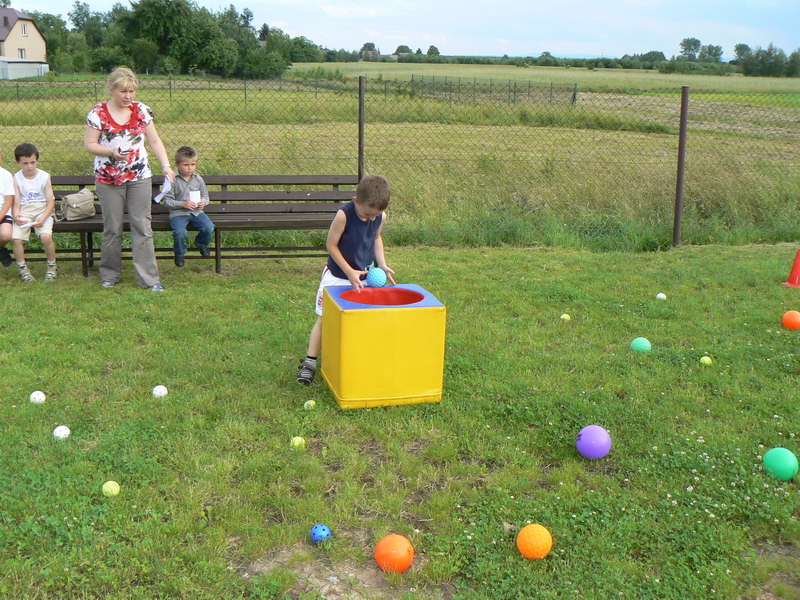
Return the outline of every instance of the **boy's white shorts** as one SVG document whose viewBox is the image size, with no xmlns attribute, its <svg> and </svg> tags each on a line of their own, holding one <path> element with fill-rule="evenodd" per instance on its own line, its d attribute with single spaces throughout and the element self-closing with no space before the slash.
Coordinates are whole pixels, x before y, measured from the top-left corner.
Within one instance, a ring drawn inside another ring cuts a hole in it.
<svg viewBox="0 0 800 600">
<path fill-rule="evenodd" d="M 324 287 L 334 285 L 340 285 L 351 286 L 349 280 L 335 277 L 326 265 L 323 270 L 320 284 L 317 293 L 315 311 L 318 316 L 322 316 L 323 296 L 323 291 Z"/>
</svg>

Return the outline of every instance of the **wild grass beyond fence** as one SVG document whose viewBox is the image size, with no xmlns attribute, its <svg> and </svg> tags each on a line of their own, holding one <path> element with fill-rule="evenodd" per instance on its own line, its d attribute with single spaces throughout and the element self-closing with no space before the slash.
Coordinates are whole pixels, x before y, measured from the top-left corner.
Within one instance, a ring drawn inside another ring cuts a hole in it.
<svg viewBox="0 0 800 600">
<path fill-rule="evenodd" d="M 672 231 L 681 89 L 605 91 L 581 91 L 578 86 L 516 82 L 453 81 L 427 77 L 406 81 L 367 81 L 364 99 L 364 170 L 385 175 L 394 183 L 393 228 L 395 240 L 459 243 L 533 243 L 648 248 L 668 244 Z M 157 127 L 169 151 L 186 143 L 198 148 L 204 173 L 356 173 L 358 166 L 359 97 L 357 80 L 303 80 L 287 81 L 143 81 L 138 98 L 155 109 Z M 690 92 L 683 239 L 692 243 L 797 240 L 800 187 L 800 94 L 703 92 Z M 24 140 L 35 143 L 42 152 L 42 166 L 54 174 L 90 173 L 91 160 L 82 147 L 85 117 L 92 104 L 107 97 L 101 81 L 79 82 L 7 82 L 0 84 L 0 141 L 6 168 L 13 169 L 13 147 Z"/>
</svg>

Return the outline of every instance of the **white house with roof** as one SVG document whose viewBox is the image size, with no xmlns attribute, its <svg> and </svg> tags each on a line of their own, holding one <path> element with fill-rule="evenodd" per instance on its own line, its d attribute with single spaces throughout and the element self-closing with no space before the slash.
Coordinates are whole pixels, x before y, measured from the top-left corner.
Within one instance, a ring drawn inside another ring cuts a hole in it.
<svg viewBox="0 0 800 600">
<path fill-rule="evenodd" d="M 12 8 L 0 8 L 0 80 L 42 76 L 49 71 L 49 66 L 46 60 L 46 40 L 33 19 L 25 13 Z"/>
</svg>

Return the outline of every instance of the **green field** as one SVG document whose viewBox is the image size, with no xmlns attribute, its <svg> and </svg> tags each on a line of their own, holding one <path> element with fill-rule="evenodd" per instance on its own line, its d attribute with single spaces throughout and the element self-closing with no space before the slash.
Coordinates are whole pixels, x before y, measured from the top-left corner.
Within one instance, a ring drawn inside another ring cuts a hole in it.
<svg viewBox="0 0 800 600">
<path fill-rule="evenodd" d="M 554 245 L 622 250 L 651 250 L 669 245 L 673 226 L 678 132 L 679 97 L 673 93 L 582 92 L 573 105 L 569 88 L 476 86 L 466 84 L 454 92 L 452 86 L 416 88 L 413 95 L 381 85 L 370 87 L 366 103 L 365 154 L 367 172 L 386 174 L 396 191 L 390 235 L 393 243 Z M 143 88 L 139 97 L 155 109 L 159 131 L 168 149 L 189 143 L 199 149 L 203 173 L 351 173 L 357 170 L 357 97 L 350 88 L 328 88 L 313 82 L 290 84 L 181 83 Z M 740 243 L 796 241 L 800 207 L 795 200 L 800 189 L 800 122 L 793 94 L 696 93 L 690 101 L 683 237 L 689 243 Z M 42 167 L 54 174 L 90 173 L 91 161 L 82 146 L 83 118 L 96 97 L 91 84 L 58 88 L 23 88 L 7 87 L 0 114 L 0 148 L 5 149 L 3 166 L 14 171 L 12 148 L 22 140 L 35 142 L 42 152 Z"/>
<path fill-rule="evenodd" d="M 226 262 L 225 274 L 215 275 L 209 262 L 190 261 L 183 271 L 161 262 L 165 295 L 136 289 L 129 263 L 117 288 L 102 291 L 96 277 L 83 279 L 75 263 L 63 263 L 56 285 L 22 285 L 12 269 L 0 270 L 4 340 L 0 368 L 6 398 L 0 408 L 0 597 L 20 599 L 250 599 L 281 598 L 468 599 L 565 598 L 798 598 L 800 491 L 796 480 L 784 483 L 762 471 L 760 457 L 774 445 L 798 453 L 798 335 L 779 326 L 783 311 L 800 308 L 797 291 L 782 286 L 794 257 L 795 247 L 707 247 L 639 254 L 498 248 L 389 247 L 386 254 L 400 281 L 421 284 L 444 302 L 448 311 L 444 395 L 440 404 L 341 412 L 321 381 L 307 388 L 295 384 L 294 372 L 314 319 L 312 305 L 321 263 L 317 260 Z M 383 575 L 371 560 L 374 543 L 389 531 L 407 535 L 416 548 L 415 564 L 405 575 Z M 527 521 L 545 524 L 554 537 L 553 553 L 541 561 L 525 561 L 514 548 L 514 535 Z M 574 449 L 576 433 L 592 422 L 609 429 L 614 443 L 610 455 L 598 461 L 583 460 Z M 308 544 L 308 530 L 318 521 L 330 525 L 334 538 L 318 548 Z M 637 335 L 651 339 L 653 352 L 637 355 L 627 347 Z M 109 479 L 121 483 L 121 495 L 106 499 L 99 488 Z M 54 441 L 50 432 L 63 423 L 73 431 L 67 440 Z M 293 451 L 288 440 L 299 435 L 308 441 L 306 452 Z M 42 405 L 29 404 L 28 395 L 37 388 L 48 394 Z M 168 397 L 155 400 L 149 392 L 158 383 L 169 387 Z M 318 403 L 312 411 L 302 409 L 308 398 Z M 41 280 L 42 262 L 32 269 Z"/>
<path fill-rule="evenodd" d="M 671 243 L 676 189 L 680 99 L 677 88 L 581 89 L 576 95 L 572 85 L 465 78 L 461 83 L 438 76 L 411 81 L 369 79 L 365 101 L 365 170 L 388 176 L 395 190 L 390 237 L 393 243 L 554 245 L 610 250 L 654 250 Z M 160 134 L 169 150 L 190 143 L 201 152 L 201 173 L 352 173 L 357 171 L 358 97 L 354 80 L 343 81 L 311 77 L 289 81 L 147 80 L 138 97 L 154 108 Z M 690 95 L 682 240 L 689 243 L 772 243 L 798 240 L 800 216 L 800 95 L 795 91 L 729 91 L 693 91 Z M 61 82 L 50 85 L 0 85 L 0 143 L 6 169 L 15 170 L 11 149 L 23 140 L 35 143 L 42 150 L 42 167 L 54 174 L 90 173 L 91 161 L 81 145 L 86 112 L 105 92 L 93 82 Z M 724 77 L 715 81 L 769 84 L 769 79 Z M 355 67 L 401 68 L 406 65 L 359 63 Z M 639 77 L 643 72 L 607 72 Z M 673 77 L 657 75 L 662 83 Z M 795 80 L 773 80 L 793 85 Z M 513 72 L 534 73 L 516 67 Z"/>
<path fill-rule="evenodd" d="M 578 84 L 581 89 L 603 90 L 608 89 L 678 89 L 683 85 L 689 85 L 691 89 L 725 91 L 773 93 L 800 93 L 800 78 L 778 78 L 746 77 L 739 75 L 722 76 L 667 74 L 644 70 L 606 69 L 591 70 L 585 68 L 563 67 L 530 67 L 524 68 L 508 65 L 479 65 L 367 62 L 351 63 L 294 63 L 288 75 L 322 69 L 329 71 L 338 70 L 346 76 L 366 75 L 370 79 L 375 78 L 408 80 L 412 78 L 448 78 L 465 81 L 473 79 L 485 80 L 550 83 L 563 84 Z"/>
</svg>

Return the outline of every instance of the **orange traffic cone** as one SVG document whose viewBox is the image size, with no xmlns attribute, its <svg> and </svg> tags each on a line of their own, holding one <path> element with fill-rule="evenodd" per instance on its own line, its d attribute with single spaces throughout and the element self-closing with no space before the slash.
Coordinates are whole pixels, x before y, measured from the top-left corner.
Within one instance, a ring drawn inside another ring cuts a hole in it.
<svg viewBox="0 0 800 600">
<path fill-rule="evenodd" d="M 800 287 L 800 249 L 797 254 L 787 281 L 782 284 L 789 287 L 796 288 Z"/>
</svg>

